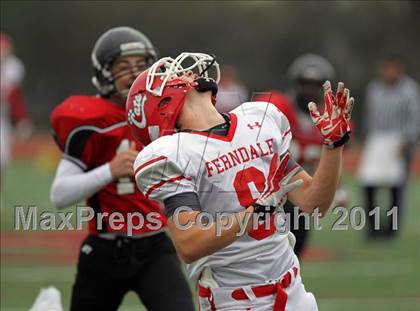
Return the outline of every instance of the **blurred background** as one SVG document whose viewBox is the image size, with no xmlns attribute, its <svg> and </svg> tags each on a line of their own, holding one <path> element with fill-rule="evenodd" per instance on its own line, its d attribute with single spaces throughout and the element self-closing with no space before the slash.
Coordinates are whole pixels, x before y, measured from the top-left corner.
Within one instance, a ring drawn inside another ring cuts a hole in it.
<svg viewBox="0 0 420 311">
<path fill-rule="evenodd" d="M 64 305 L 68 307 L 79 244 L 85 233 L 80 231 L 48 232 L 18 232 L 14 230 L 13 206 L 35 205 L 42 211 L 52 209 L 49 199 L 49 189 L 60 155 L 50 135 L 49 116 L 53 108 L 68 95 L 96 93 L 90 81 L 92 74 L 90 55 L 95 40 L 107 29 L 121 25 L 134 27 L 145 33 L 158 49 L 161 56 L 174 56 L 183 51 L 214 53 L 219 63 L 229 65 L 235 70 L 235 77 L 246 90 L 248 98 L 254 94 L 274 89 L 286 92 L 293 86 L 287 75 L 290 64 L 299 56 L 306 53 L 319 54 L 329 60 L 336 72 L 333 86 L 339 80 L 344 81 L 356 99 L 354 114 L 355 138 L 346 152 L 343 185 L 348 190 L 349 206 L 364 205 L 364 190 L 357 175 L 364 139 L 364 117 L 366 92 L 369 82 L 377 76 L 377 66 L 385 55 L 397 55 L 406 73 L 416 81 L 420 81 L 420 4 L 416 1 L 359 2 L 355 1 L 326 2 L 206 1 L 199 2 L 165 1 L 144 2 L 124 1 L 59 1 L 1 1 L 1 32 L 7 34 L 13 42 L 14 52 L 24 65 L 25 75 L 22 84 L 22 92 L 31 122 L 30 135 L 11 135 L 11 160 L 2 171 L 1 194 L 1 310 L 28 310 L 41 287 L 53 285 L 60 289 Z M 306 286 L 318 299 L 320 310 L 420 310 L 420 273 L 418 266 L 420 255 L 420 160 L 418 149 L 411 159 L 401 228 L 395 238 L 370 242 L 363 230 L 331 231 L 329 229 L 338 216 L 329 215 L 320 223 L 325 229 L 311 234 L 302 262 L 302 274 Z M 140 307 L 137 298 L 129 293 L 121 310 L 136 310 Z M 379 188 L 378 204 L 389 205 L 388 193 Z"/>
</svg>

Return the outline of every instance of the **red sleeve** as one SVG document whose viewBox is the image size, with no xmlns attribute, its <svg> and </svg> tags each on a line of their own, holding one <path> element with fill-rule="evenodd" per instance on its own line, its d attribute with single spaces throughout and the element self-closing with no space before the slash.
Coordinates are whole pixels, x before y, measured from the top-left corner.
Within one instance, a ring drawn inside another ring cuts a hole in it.
<svg viewBox="0 0 420 311">
<path fill-rule="evenodd" d="M 10 91 L 8 101 L 10 105 L 11 113 L 12 120 L 16 123 L 17 123 L 23 120 L 27 120 L 29 119 L 29 115 L 26 107 L 21 88 L 17 86 L 18 87 L 15 87 Z"/>
<path fill-rule="evenodd" d="M 99 146 L 100 134 L 97 132 L 95 120 L 90 117 L 89 111 L 95 108 L 95 103 L 89 98 L 85 99 L 82 97 L 71 97 L 55 108 L 51 114 L 50 120 L 55 140 L 57 144 L 63 153 L 65 158 L 77 164 L 86 171 L 94 165 Z"/>
<path fill-rule="evenodd" d="M 289 121 L 291 128 L 294 129 L 297 125 L 297 119 L 295 111 L 293 105 L 287 95 L 281 93 L 277 91 L 269 91 L 271 92 L 264 93 L 256 96 L 253 100 L 256 101 L 260 101 L 269 102 L 273 104 L 286 116 Z"/>
</svg>

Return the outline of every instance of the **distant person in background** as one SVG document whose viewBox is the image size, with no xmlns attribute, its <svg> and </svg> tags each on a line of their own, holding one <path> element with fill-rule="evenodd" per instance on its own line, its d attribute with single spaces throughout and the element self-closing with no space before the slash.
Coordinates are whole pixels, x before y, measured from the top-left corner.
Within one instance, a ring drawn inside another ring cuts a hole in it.
<svg viewBox="0 0 420 311">
<path fill-rule="evenodd" d="M 409 176 L 409 167 L 420 130 L 420 96 L 418 83 L 405 74 L 403 65 L 398 56 L 388 56 L 381 61 L 378 67 L 379 78 L 372 81 L 367 87 L 366 94 L 364 121 L 364 129 L 365 140 L 359 172 L 360 179 L 364 189 L 367 210 L 371 211 L 376 207 L 375 195 L 379 187 L 386 187 L 391 193 L 391 203 L 390 208 L 397 206 L 397 223 L 392 222 L 392 217 L 382 217 L 380 228 L 375 224 L 375 216 L 368 217 L 368 238 L 384 237 L 388 238 L 394 236 L 396 229 L 400 229 L 401 219 L 401 213 L 404 203 L 404 189 Z"/>
<path fill-rule="evenodd" d="M 221 79 L 218 84 L 218 91 L 216 103 L 216 108 L 220 113 L 224 113 L 228 112 L 232 110 L 244 102 L 248 100 L 248 92 L 246 88 L 243 84 L 238 77 L 236 69 L 230 65 L 225 65 L 221 67 Z"/>
<path fill-rule="evenodd" d="M 33 130 L 32 122 L 30 118 L 23 98 L 21 86 L 24 76 L 25 70 L 22 61 L 14 55 L 14 48 L 12 40 L 8 35 L 1 33 L 0 38 L 1 77 L 1 99 L 0 103 L 1 115 L 0 125 L 1 137 L 1 172 L 5 169 L 10 159 L 10 149 L 12 133 L 12 124 L 14 124 L 16 136 L 21 139 L 25 139 L 29 137 Z"/>
<path fill-rule="evenodd" d="M 290 66 L 288 70 L 288 79 L 292 86 L 287 94 L 277 91 L 272 91 L 256 96 L 255 101 L 268 101 L 273 103 L 285 114 L 289 121 L 291 126 L 293 136 L 290 151 L 298 163 L 306 170 L 312 174 L 314 173 L 321 155 L 322 143 L 322 138 L 318 130 L 314 125 L 310 117 L 307 113 L 307 102 L 314 101 L 322 111 L 324 105 L 323 92 L 323 83 L 327 80 L 333 80 L 335 76 L 335 71 L 332 65 L 324 58 L 318 55 L 312 54 L 305 54 L 295 59 Z M 307 243 L 309 230 L 305 229 L 305 218 L 299 217 L 297 222 L 295 222 L 294 215 L 298 213 L 294 211 L 294 207 L 289 201 L 284 205 L 285 212 L 290 215 L 290 230 L 296 237 L 295 253 L 301 257 Z M 347 195 L 344 189 L 341 187 L 337 189 L 334 201 L 334 205 L 347 205 Z"/>
</svg>

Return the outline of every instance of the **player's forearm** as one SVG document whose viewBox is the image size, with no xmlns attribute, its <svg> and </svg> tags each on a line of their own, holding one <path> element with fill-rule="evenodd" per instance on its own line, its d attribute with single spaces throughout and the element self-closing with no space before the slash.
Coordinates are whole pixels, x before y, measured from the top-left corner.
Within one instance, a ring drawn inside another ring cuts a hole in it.
<svg viewBox="0 0 420 311">
<path fill-rule="evenodd" d="M 81 201 L 88 198 L 98 191 L 107 184 L 112 181 L 112 178 L 108 164 L 94 169 L 88 172 L 85 172 L 74 164 L 67 160 L 61 159 L 56 176 L 51 187 L 50 196 L 51 201 L 56 208 L 63 208 Z"/>
<path fill-rule="evenodd" d="M 325 215 L 332 203 L 340 177 L 341 173 L 342 153 L 343 147 L 336 148 L 331 150 L 324 147 L 323 149 L 318 167 L 308 186 L 306 188 L 303 197 L 304 197 L 305 205 L 302 209 L 306 211 L 312 211 L 317 208 L 318 208 L 321 215 Z"/>
<path fill-rule="evenodd" d="M 308 105 L 311 118 L 313 122 L 320 132 L 323 139 L 323 144 L 334 149 L 329 149 L 323 148 L 319 164 L 317 170 L 312 178 L 303 172 L 305 179 L 302 190 L 295 191 L 294 196 L 297 202 L 302 202 L 304 206 L 303 210 L 311 212 L 318 207 L 320 214 L 324 216 L 332 202 L 337 186 L 340 177 L 343 145 L 350 139 L 350 126 L 351 114 L 354 103 L 354 98 L 350 97 L 350 90 L 345 88 L 344 83 L 339 81 L 336 94 L 333 94 L 330 81 L 326 81 L 323 86 L 325 106 L 324 112 L 321 114 L 317 107 L 317 103 L 311 102 Z M 303 194 L 303 198 L 299 197 Z"/>
<path fill-rule="evenodd" d="M 199 227 L 194 221 L 198 212 L 192 213 L 187 217 L 184 216 L 180 222 L 182 225 L 186 225 L 190 220 L 191 226 L 187 229 L 180 229 L 179 226 L 175 225 L 173 218 L 168 221 L 168 226 L 173 240 L 178 253 L 186 263 L 190 263 L 215 252 L 229 245 L 235 241 L 240 237 L 240 232 L 246 233 L 252 227 L 252 217 L 253 207 L 249 207 L 248 209 L 235 215 L 232 219 L 232 225 L 229 227 L 221 223 L 218 224 L 214 223 L 206 229 Z M 217 226 L 219 226 L 219 231 L 217 230 Z"/>
</svg>

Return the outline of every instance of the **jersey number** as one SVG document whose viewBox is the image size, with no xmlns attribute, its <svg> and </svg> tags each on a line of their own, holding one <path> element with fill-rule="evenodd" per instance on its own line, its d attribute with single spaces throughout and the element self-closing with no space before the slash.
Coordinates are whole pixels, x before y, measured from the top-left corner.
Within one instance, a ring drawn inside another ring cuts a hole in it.
<svg viewBox="0 0 420 311">
<path fill-rule="evenodd" d="M 261 193 L 263 192 L 266 180 L 264 173 L 255 167 L 251 166 L 238 172 L 235 177 L 233 185 L 235 189 L 239 202 L 243 207 L 247 207 L 253 204 Z M 271 235 L 275 232 L 274 215 L 271 215 L 270 220 L 269 227 L 264 223 L 258 224 L 257 228 L 249 231 L 248 234 L 251 237 L 257 240 L 261 240 Z"/>
<path fill-rule="evenodd" d="M 117 191 L 118 195 L 134 194 L 135 190 L 135 186 L 130 177 L 123 177 L 118 179 L 118 181 L 116 185 L 117 187 Z M 130 142 L 129 139 L 123 139 L 120 144 L 117 150 L 116 151 L 117 154 L 125 151 L 129 149 Z"/>
</svg>

